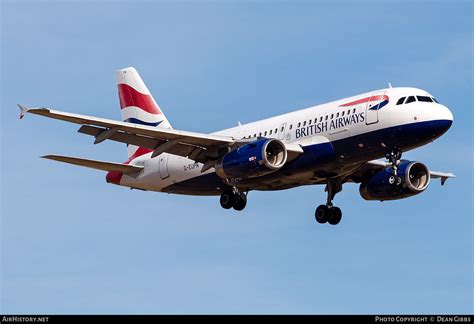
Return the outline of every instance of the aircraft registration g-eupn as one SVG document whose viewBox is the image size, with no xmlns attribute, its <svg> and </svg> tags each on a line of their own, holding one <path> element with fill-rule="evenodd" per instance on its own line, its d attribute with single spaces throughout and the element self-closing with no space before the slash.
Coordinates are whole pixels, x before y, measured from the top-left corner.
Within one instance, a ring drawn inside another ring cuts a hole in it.
<svg viewBox="0 0 474 324">
<path fill-rule="evenodd" d="M 131 67 L 116 71 L 122 121 L 113 120 L 58 111 L 48 108 L 29 108 L 19 105 L 21 111 L 20 118 L 29 113 L 83 125 L 77 131 L 95 137 L 94 145 L 109 140 L 127 144 L 128 158 L 124 163 L 107 162 L 59 155 L 47 155 L 43 158 L 106 171 L 106 182 L 136 189 L 188 195 L 220 195 L 220 205 L 227 209 L 244 210 L 248 193 L 253 190 L 282 190 L 304 185 L 324 184 L 328 201 L 316 208 L 315 217 L 318 223 L 338 224 L 342 216 L 341 210 L 332 203 L 336 194 L 341 191 L 344 183 L 360 183 L 360 194 L 364 199 L 380 201 L 402 199 L 421 193 L 427 188 L 432 178 L 440 178 L 443 185 L 447 178 L 456 177 L 451 173 L 430 171 L 422 162 L 401 160 L 401 153 L 430 143 L 445 133 L 452 126 L 453 116 L 447 107 L 441 104 L 428 92 L 416 88 L 396 87 L 373 91 L 347 98 L 208 134 L 174 130 L 135 69 Z"/>
</svg>

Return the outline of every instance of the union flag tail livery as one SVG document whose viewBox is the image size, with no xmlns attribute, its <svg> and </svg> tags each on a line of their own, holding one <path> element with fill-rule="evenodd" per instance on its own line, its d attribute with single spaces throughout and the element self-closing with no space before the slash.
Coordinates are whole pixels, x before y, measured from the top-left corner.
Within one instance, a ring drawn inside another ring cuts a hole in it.
<svg viewBox="0 0 474 324">
<path fill-rule="evenodd" d="M 168 128 L 172 128 L 170 124 L 148 89 L 138 73 L 133 67 L 130 67 L 116 71 L 116 77 L 121 111 L 122 121 L 142 125 Z M 132 157 L 137 151 L 138 147 L 134 145 L 128 145 L 128 158 Z"/>
<path fill-rule="evenodd" d="M 189 195 L 219 195 L 221 207 L 241 211 L 246 207 L 248 192 L 255 190 L 266 191 L 288 189 L 304 185 L 325 185 L 327 202 L 317 207 L 314 216 L 318 223 L 339 224 L 342 216 L 341 209 L 333 205 L 333 200 L 344 184 L 357 183 L 362 199 L 384 201 L 408 198 L 426 190 L 432 179 L 440 178 L 442 186 L 447 179 L 455 177 L 452 173 L 430 171 L 422 162 L 401 160 L 402 153 L 430 143 L 445 133 L 452 126 L 453 116 L 449 109 L 424 90 L 416 88 L 400 87 L 376 90 L 304 109 L 208 134 L 173 129 L 135 69 L 131 67 L 116 72 L 122 119 L 119 121 L 58 111 L 48 108 L 28 108 L 20 105 L 20 118 L 28 113 L 79 124 L 79 132 L 95 137 L 94 144 L 109 140 L 128 144 L 128 160 L 123 163 L 108 162 L 60 155 L 48 155 L 43 158 L 95 169 L 107 172 L 106 182 L 134 189 Z"/>
</svg>

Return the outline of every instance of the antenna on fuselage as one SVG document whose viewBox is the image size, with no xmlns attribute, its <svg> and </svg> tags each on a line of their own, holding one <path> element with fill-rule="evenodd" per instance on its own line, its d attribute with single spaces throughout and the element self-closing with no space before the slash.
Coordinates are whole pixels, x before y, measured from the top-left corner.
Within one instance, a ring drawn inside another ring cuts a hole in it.
<svg viewBox="0 0 474 324">
<path fill-rule="evenodd" d="M 239 127 L 240 126 L 242 125 L 240 121 L 237 122 Z"/>
<path fill-rule="evenodd" d="M 392 88 L 392 86 L 390 82 L 388 82 L 389 89 L 390 88 Z"/>
</svg>

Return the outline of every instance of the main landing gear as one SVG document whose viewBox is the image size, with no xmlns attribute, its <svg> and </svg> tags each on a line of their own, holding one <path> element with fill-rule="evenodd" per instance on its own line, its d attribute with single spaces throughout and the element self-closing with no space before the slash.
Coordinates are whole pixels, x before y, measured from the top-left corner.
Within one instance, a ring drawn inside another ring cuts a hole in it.
<svg viewBox="0 0 474 324">
<path fill-rule="evenodd" d="M 233 208 L 237 211 L 239 211 L 243 210 L 246 206 L 247 201 L 247 197 L 245 193 L 239 192 L 237 188 L 233 187 L 235 188 L 224 190 L 220 198 L 220 203 L 223 208 L 228 209 Z"/>
<path fill-rule="evenodd" d="M 397 147 L 396 147 L 389 152 L 387 152 L 385 156 L 389 161 L 391 165 L 392 170 L 392 174 L 389 178 L 389 184 L 398 186 L 402 184 L 402 179 L 397 173 L 398 167 L 402 154 L 401 150 Z"/>
<path fill-rule="evenodd" d="M 322 224 L 327 223 L 333 225 L 337 225 L 341 221 L 342 217 L 342 212 L 340 208 L 333 206 L 332 201 L 337 193 L 342 190 L 342 180 L 338 178 L 333 178 L 329 179 L 325 190 L 328 193 L 327 204 L 318 206 L 315 211 L 315 218 L 317 222 Z"/>
</svg>

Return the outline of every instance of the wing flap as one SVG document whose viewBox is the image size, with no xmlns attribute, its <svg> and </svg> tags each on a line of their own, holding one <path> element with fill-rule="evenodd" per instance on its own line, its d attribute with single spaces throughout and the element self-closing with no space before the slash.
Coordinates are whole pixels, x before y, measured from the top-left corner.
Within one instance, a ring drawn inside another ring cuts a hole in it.
<svg viewBox="0 0 474 324">
<path fill-rule="evenodd" d="M 165 141 L 152 138 L 147 136 L 137 135 L 127 133 L 119 131 L 107 138 L 107 139 L 127 144 L 134 145 L 150 149 L 154 149 Z M 108 130 L 100 127 L 84 125 L 79 128 L 78 132 L 83 134 L 90 135 L 96 138 L 98 138 L 102 133 Z"/>
<path fill-rule="evenodd" d="M 75 165 L 91 168 L 104 171 L 118 171 L 127 174 L 135 173 L 140 172 L 143 168 L 143 166 L 130 165 L 111 162 L 99 161 L 67 156 L 55 155 L 46 155 L 41 157 L 47 159 Z"/>
</svg>

